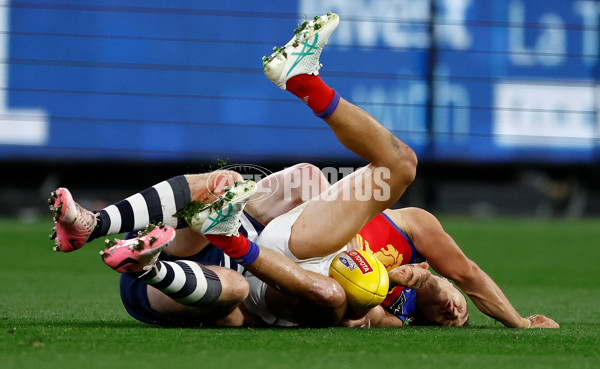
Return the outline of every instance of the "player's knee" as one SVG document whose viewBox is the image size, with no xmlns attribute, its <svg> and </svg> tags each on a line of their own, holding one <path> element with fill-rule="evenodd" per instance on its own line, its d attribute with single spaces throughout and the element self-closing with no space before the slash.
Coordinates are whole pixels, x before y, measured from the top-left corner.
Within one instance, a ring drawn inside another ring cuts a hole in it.
<svg viewBox="0 0 600 369">
<path fill-rule="evenodd" d="M 249 285 L 245 278 L 240 274 L 230 269 L 221 268 L 217 272 L 222 285 L 222 292 L 220 297 L 221 303 L 225 302 L 233 305 L 237 305 L 245 300 L 249 293 Z"/>
<path fill-rule="evenodd" d="M 288 182 L 291 196 L 298 204 L 308 200 L 320 193 L 330 185 L 319 167 L 309 163 L 300 163 L 286 169 L 286 179 Z"/>
<path fill-rule="evenodd" d="M 248 296 L 249 292 L 249 285 L 245 278 L 242 275 L 238 274 L 235 279 L 236 279 L 233 286 L 232 287 L 232 293 L 235 298 L 238 302 L 238 303 L 242 303 Z"/>
<path fill-rule="evenodd" d="M 404 146 L 400 151 L 398 157 L 393 161 L 391 169 L 392 173 L 392 177 L 396 179 L 401 182 L 401 185 L 406 186 L 410 185 L 414 180 L 416 176 L 417 167 L 418 161 L 416 154 L 410 147 Z"/>
<path fill-rule="evenodd" d="M 410 148 L 406 153 L 406 160 L 403 160 L 403 173 L 406 180 L 409 184 L 413 182 L 416 177 L 418 160 L 415 152 Z"/>
<path fill-rule="evenodd" d="M 307 170 L 311 170 L 314 168 L 318 169 L 317 167 L 312 164 L 308 163 L 302 162 L 300 163 L 298 163 L 288 168 L 289 169 L 295 169 L 304 170 L 304 168 L 307 168 Z"/>
<path fill-rule="evenodd" d="M 223 191 L 225 187 L 232 186 L 237 182 L 244 180 L 242 175 L 240 173 L 230 170 L 216 170 L 210 174 L 210 178 L 207 184 L 210 188 L 212 192 L 219 193 Z"/>
<path fill-rule="evenodd" d="M 224 193 L 226 187 L 234 185 L 236 181 L 243 181 L 244 179 L 241 174 L 230 170 L 218 170 L 213 172 L 198 174 L 189 174 L 185 176 L 189 186 L 190 196 L 193 201 L 211 202 Z"/>
<path fill-rule="evenodd" d="M 303 176 L 310 179 L 314 178 L 318 178 L 322 173 L 320 169 L 316 166 L 312 164 L 302 162 L 304 163 L 298 163 L 288 169 L 292 169 L 297 170 L 301 172 Z"/>
</svg>

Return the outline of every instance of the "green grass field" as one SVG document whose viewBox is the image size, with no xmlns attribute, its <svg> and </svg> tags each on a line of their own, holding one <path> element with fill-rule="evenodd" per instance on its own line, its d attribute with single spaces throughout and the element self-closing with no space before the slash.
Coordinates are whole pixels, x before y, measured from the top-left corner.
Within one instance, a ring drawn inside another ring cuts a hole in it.
<svg viewBox="0 0 600 369">
<path fill-rule="evenodd" d="M 522 219 L 492 219 L 442 218 L 442 222 L 469 256 L 493 277 L 522 315 L 537 313 L 548 315 L 561 324 L 560 330 L 507 329 L 475 310 L 471 303 L 471 326 L 466 328 L 329 329 L 166 329 L 148 326 L 131 319 L 121 305 L 118 290 L 118 275 L 101 262 L 98 251 L 103 245 L 101 239 L 72 254 L 59 254 L 51 251 L 52 242 L 48 238 L 51 222 L 49 214 L 47 221 L 28 224 L 6 219 L 0 220 L 1 255 L 0 260 L 0 368 L 174 368 L 400 368 L 404 367 L 433 368 L 600 368 L 600 220 L 564 221 L 538 221 Z"/>
</svg>

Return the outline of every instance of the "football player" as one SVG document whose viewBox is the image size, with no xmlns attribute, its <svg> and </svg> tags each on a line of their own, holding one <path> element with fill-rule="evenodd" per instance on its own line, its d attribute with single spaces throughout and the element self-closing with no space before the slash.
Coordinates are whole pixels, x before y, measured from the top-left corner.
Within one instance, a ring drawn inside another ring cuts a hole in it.
<svg viewBox="0 0 600 369">
<path fill-rule="evenodd" d="M 104 262 L 120 273 L 120 291 L 124 306 L 130 315 L 143 322 L 166 326 L 228 325 L 238 326 L 244 323 L 244 318 L 237 307 L 248 295 L 248 285 L 241 273 L 244 269 L 220 250 L 211 245 L 202 235 L 189 229 L 183 215 L 186 204 L 197 213 L 208 214 L 211 205 L 231 200 L 239 201 L 236 191 L 245 186 L 241 174 L 232 171 L 218 170 L 210 173 L 177 176 L 148 188 L 98 211 L 87 210 L 75 202 L 68 188 L 60 188 L 53 192 L 49 201 L 54 212 L 55 226 L 51 237 L 55 242 L 54 250 L 66 253 L 74 251 L 100 237 L 128 232 L 127 240 L 115 240 L 102 253 Z M 247 208 L 252 215 L 246 212 L 240 215 L 243 225 L 239 230 L 251 239 L 255 238 L 269 221 L 322 191 L 326 184 L 320 170 L 313 165 L 302 163 L 268 176 L 258 183 L 257 190 Z M 285 191 L 281 191 L 284 183 L 302 183 Z M 152 268 L 160 268 L 161 274 L 157 277 L 152 272 Z M 160 223 L 159 227 L 147 226 Z M 176 238 L 174 228 L 178 228 Z"/>
<path fill-rule="evenodd" d="M 199 208 L 189 223 L 249 271 L 250 295 L 244 304 L 252 314 L 268 324 L 336 325 L 343 321 L 377 325 L 402 325 L 408 316 L 418 317 L 417 322 L 445 325 L 464 325 L 467 319 L 466 300 L 448 281 L 423 272 L 423 268 L 404 265 L 427 258 L 434 270 L 451 279 L 472 299 L 480 310 L 510 327 L 558 327 L 555 322 L 543 316 L 521 317 L 491 279 L 464 255 L 431 214 L 419 209 L 384 210 L 398 200 L 415 175 L 416 157 L 411 149 L 395 137 L 366 112 L 344 100 L 318 77 L 320 53 L 340 20 L 336 14 L 327 14 L 304 24 L 288 44 L 263 61 L 266 75 L 282 89 L 287 89 L 306 102 L 313 111 L 327 123 L 346 147 L 371 163 L 323 191 L 316 197 L 273 219 L 273 214 L 264 215 L 263 222 L 269 225 L 259 236 L 256 230 L 247 231 L 244 226 L 252 221 L 242 210 L 257 187 L 249 182 L 233 185 L 231 191 L 222 194 L 217 206 Z M 105 263 L 146 288 L 145 311 L 157 312 L 160 302 L 175 303 L 176 311 L 158 311 L 168 317 L 177 316 L 179 322 L 189 322 L 191 316 L 201 318 L 207 315 L 197 307 L 216 306 L 225 285 L 207 268 L 198 268 L 191 264 L 156 260 L 164 249 L 178 257 L 185 256 L 187 242 L 171 243 L 175 230 L 168 226 L 153 229 L 131 241 L 119 241 L 103 253 Z M 345 294 L 337 282 L 326 275 L 332 258 L 341 246 L 366 248 L 382 257 L 396 258 L 389 276 L 393 285 L 412 287 L 398 290 L 383 305 L 368 312 L 348 312 Z M 160 192 L 163 186 L 129 200 L 90 218 L 89 227 L 78 240 L 71 242 L 74 229 L 68 227 L 72 218 L 62 211 L 72 200 L 66 191 L 58 191 L 53 205 L 57 212 L 57 244 L 61 251 L 70 251 L 94 237 L 124 229 L 119 217 L 130 219 L 132 210 L 140 209 L 140 224 L 163 217 L 177 227 L 178 222 L 160 209 L 179 210 L 182 202 L 169 201 L 187 185 L 180 183 L 175 191 Z M 168 206 L 142 207 L 139 203 L 160 203 L 165 200 Z M 179 241 L 194 236 L 189 232 L 177 232 Z M 156 304 L 150 303 L 154 292 L 163 299 Z M 237 314 L 233 322 L 239 323 L 239 309 L 233 309 L 231 314 Z M 228 308 L 233 308 L 239 300 L 234 299 Z M 213 185 L 212 192 L 219 193 L 219 187 Z M 111 216 L 116 218 L 118 226 L 112 224 Z M 244 228 L 238 234 L 240 220 Z M 130 220 L 125 230 L 132 228 Z M 184 307 L 192 309 L 186 313 Z"/>
<path fill-rule="evenodd" d="M 199 229 L 207 239 L 245 267 L 249 274 L 250 294 L 244 303 L 247 309 L 269 324 L 338 325 L 343 319 L 364 316 L 365 312 L 348 311 L 345 295 L 334 280 L 318 277 L 327 275 L 330 263 L 342 245 L 350 245 L 357 234 L 361 235 L 363 248 L 379 248 L 390 243 L 400 256 L 396 263 L 402 265 L 425 259 L 437 273 L 454 281 L 471 299 L 479 310 L 509 327 L 558 327 L 557 323 L 546 317 L 537 315 L 524 318 L 517 312 L 491 278 L 463 253 L 433 215 L 420 209 L 385 210 L 399 199 L 416 174 L 417 158 L 411 148 L 394 136 L 368 113 L 343 99 L 319 77 L 320 55 L 329 37 L 339 23 L 339 15 L 328 13 L 303 24 L 286 45 L 263 59 L 264 72 L 269 79 L 283 90 L 287 90 L 299 98 L 332 129 L 339 141 L 348 149 L 368 161 L 368 165 L 343 178 L 309 201 L 270 221 L 254 243 L 237 232 L 238 221 L 236 217 L 245 205 L 241 200 L 224 214 L 221 210 L 212 213 Z M 468 319 L 466 300 L 443 279 L 428 278 L 421 298 L 417 297 L 415 303 L 423 305 L 422 319 L 442 325 L 464 325 Z M 309 272 L 310 282 L 305 288 L 288 282 L 296 280 L 295 270 L 282 271 L 277 261 L 286 256 Z M 390 301 L 391 313 L 397 313 L 398 301 Z M 406 295 L 401 293 L 400 300 L 406 300 Z"/>
</svg>

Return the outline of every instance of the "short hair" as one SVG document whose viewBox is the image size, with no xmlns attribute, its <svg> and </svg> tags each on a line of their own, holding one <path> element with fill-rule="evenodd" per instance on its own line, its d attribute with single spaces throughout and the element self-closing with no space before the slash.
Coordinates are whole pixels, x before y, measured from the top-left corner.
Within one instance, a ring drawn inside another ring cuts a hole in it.
<svg viewBox="0 0 600 369">
<path fill-rule="evenodd" d="M 430 320 L 426 318 L 425 317 L 420 311 L 416 310 L 412 316 L 408 318 L 408 325 L 411 326 L 439 326 L 441 325 L 437 323 Z M 470 325 L 470 315 L 467 310 L 467 318 L 462 326 L 463 327 L 471 326 Z"/>
</svg>

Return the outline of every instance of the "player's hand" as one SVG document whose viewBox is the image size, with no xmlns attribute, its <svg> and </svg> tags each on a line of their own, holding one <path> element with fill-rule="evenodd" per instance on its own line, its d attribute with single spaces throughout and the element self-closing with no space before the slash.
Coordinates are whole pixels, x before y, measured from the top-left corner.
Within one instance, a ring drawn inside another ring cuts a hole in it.
<svg viewBox="0 0 600 369">
<path fill-rule="evenodd" d="M 423 286 L 431 276 L 431 272 L 428 270 L 429 266 L 425 261 L 419 264 L 409 264 L 400 266 L 394 269 L 389 272 L 390 286 L 403 286 L 407 288 L 417 289 Z"/>
<path fill-rule="evenodd" d="M 355 328 L 357 327 L 362 328 L 370 328 L 371 326 L 370 316 L 367 314 L 362 317 L 358 319 L 343 319 L 338 325 L 342 327 L 346 327 Z"/>
<path fill-rule="evenodd" d="M 529 327 L 530 328 L 558 328 L 560 327 L 558 323 L 557 323 L 553 320 L 543 315 L 541 315 L 536 314 L 530 316 L 524 319 L 531 323 Z"/>
</svg>

